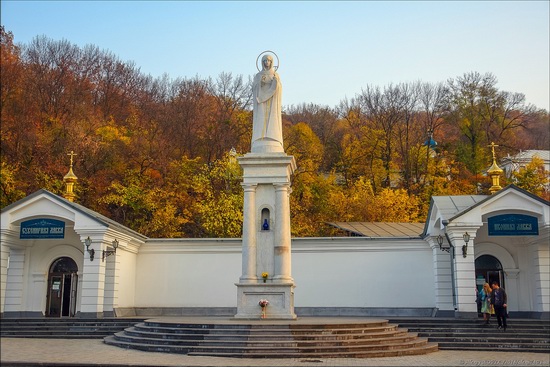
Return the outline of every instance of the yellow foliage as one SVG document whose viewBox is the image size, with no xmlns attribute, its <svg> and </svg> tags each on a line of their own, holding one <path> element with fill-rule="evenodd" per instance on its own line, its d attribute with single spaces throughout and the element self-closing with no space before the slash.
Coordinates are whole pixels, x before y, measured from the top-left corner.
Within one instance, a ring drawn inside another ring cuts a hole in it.
<svg viewBox="0 0 550 367">
<path fill-rule="evenodd" d="M 112 143 L 116 141 L 119 141 L 127 145 L 131 144 L 131 139 L 128 135 L 128 131 L 125 127 L 118 125 L 111 119 L 107 122 L 107 125 L 100 127 L 96 129 L 96 135 L 102 138 L 104 143 Z"/>
<path fill-rule="evenodd" d="M 369 221 L 380 222 L 414 222 L 419 221 L 419 204 L 418 200 L 414 195 L 410 195 L 403 189 L 398 189 L 384 188 L 374 199 L 372 209 L 369 213 L 370 218 Z"/>
</svg>

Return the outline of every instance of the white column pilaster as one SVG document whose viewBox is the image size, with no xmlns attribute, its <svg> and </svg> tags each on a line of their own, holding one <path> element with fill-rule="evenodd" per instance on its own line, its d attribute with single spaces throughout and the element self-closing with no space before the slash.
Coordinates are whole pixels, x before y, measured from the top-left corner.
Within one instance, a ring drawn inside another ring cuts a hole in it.
<svg viewBox="0 0 550 367">
<path fill-rule="evenodd" d="M 4 311 L 7 313 L 17 314 L 24 311 L 23 305 L 24 295 L 24 273 L 26 249 L 24 248 L 12 248 L 10 252 L 9 269 L 7 273 L 7 282 L 4 302 L 5 306 Z"/>
<path fill-rule="evenodd" d="M 10 249 L 3 240 L 0 244 L 0 314 L 4 314 L 5 307 L 6 293 L 8 266 L 10 254 Z"/>
<path fill-rule="evenodd" d="M 454 274 L 456 302 L 455 317 L 477 318 L 475 270 L 474 241 L 475 242 L 477 227 L 457 227 L 451 229 L 447 228 L 447 233 L 455 248 L 454 263 Z M 466 244 L 462 236 L 467 232 L 471 235 L 465 251 L 467 256 L 463 257 L 463 246 Z"/>
<path fill-rule="evenodd" d="M 452 260 L 450 252 L 441 250 L 435 237 L 428 237 L 427 240 L 432 250 L 434 278 L 435 306 L 439 312 L 443 311 L 454 312 L 454 307 L 452 295 L 452 286 L 451 263 Z M 445 248 L 450 248 L 445 238 Z"/>
<path fill-rule="evenodd" d="M 533 311 L 536 313 L 548 313 L 550 309 L 550 251 L 547 240 L 543 236 L 543 241 L 534 243 L 529 245 L 532 258 L 531 262 L 533 267 L 532 279 L 533 283 Z"/>
<path fill-rule="evenodd" d="M 105 281 L 104 304 L 104 313 L 114 317 L 114 310 L 118 305 L 119 271 L 118 272 L 120 263 L 118 253 L 115 253 L 106 258 L 105 259 Z"/>
<path fill-rule="evenodd" d="M 102 251 L 107 247 L 103 242 L 103 238 L 95 237 L 90 236 L 92 243 L 89 249 L 94 249 L 94 259 L 91 261 L 89 253 L 85 251 L 84 260 L 81 299 L 80 316 L 99 317 L 103 317 L 104 307 L 105 279 L 105 262 L 102 261 Z M 85 235 L 80 238 L 84 244 L 84 239 L 89 236 Z"/>
<path fill-rule="evenodd" d="M 243 184 L 244 193 L 243 214 L 242 260 L 242 275 L 240 279 L 240 283 L 253 283 L 257 282 L 256 248 L 256 225 L 257 221 L 256 214 L 256 191 L 257 185 L 253 184 Z"/>
<path fill-rule="evenodd" d="M 274 255 L 274 280 L 278 282 L 293 282 L 291 275 L 291 238 L 290 231 L 289 184 L 275 184 L 275 195 L 276 209 Z"/>
</svg>

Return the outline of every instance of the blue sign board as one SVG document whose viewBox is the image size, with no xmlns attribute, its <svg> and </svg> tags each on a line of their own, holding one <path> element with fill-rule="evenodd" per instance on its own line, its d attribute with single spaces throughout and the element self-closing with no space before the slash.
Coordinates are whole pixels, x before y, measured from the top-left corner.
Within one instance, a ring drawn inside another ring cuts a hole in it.
<svg viewBox="0 0 550 367">
<path fill-rule="evenodd" d="M 20 232 L 20 239 L 60 239 L 64 238 L 65 230 L 65 222 L 57 220 L 51 219 L 33 219 L 21 223 Z"/>
<path fill-rule="evenodd" d="M 523 236 L 530 235 L 535 236 L 539 235 L 538 225 L 538 221 L 536 217 L 519 214 L 506 214 L 495 216 L 488 218 L 488 236 Z"/>
</svg>

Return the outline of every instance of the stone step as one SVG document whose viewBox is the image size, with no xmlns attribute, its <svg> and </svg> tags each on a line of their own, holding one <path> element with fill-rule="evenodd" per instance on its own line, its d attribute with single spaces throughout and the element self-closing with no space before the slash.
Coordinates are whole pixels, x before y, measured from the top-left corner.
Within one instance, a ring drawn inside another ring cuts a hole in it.
<svg viewBox="0 0 550 367">
<path fill-rule="evenodd" d="M 133 324 L 119 324 L 117 325 L 46 325 L 48 326 L 40 325 L 26 325 L 22 326 L 14 325 L 2 325 L 2 331 L 23 331 L 27 330 L 46 331 L 59 331 L 82 330 L 95 330 L 114 329 L 118 329 L 133 326 Z"/>
<path fill-rule="evenodd" d="M 485 324 L 483 320 L 473 319 L 446 319 L 440 320 L 436 318 L 428 320 L 424 319 L 414 320 L 409 319 L 405 320 L 401 320 L 393 319 L 389 320 L 390 323 L 405 326 L 414 326 L 435 328 L 442 327 L 450 327 L 457 328 L 481 326 Z M 527 320 L 507 319 L 508 323 L 523 327 L 550 330 L 550 320 Z M 497 324 L 497 320 L 494 318 L 491 319 L 491 324 Z"/>
<path fill-rule="evenodd" d="M 299 353 L 287 353 L 283 355 L 276 353 L 258 353 L 252 352 L 245 354 L 219 353 L 213 353 L 209 352 L 208 354 L 193 352 L 188 353 L 188 355 L 193 356 L 233 357 L 254 358 L 378 358 L 403 356 L 418 355 L 436 352 L 438 348 L 437 344 L 428 344 L 419 347 L 398 349 L 386 350 L 361 351 L 349 352 L 335 352 L 329 353 L 321 352 Z"/>
<path fill-rule="evenodd" d="M 495 328 L 499 325 L 496 322 L 488 324 L 490 325 L 478 323 L 467 325 L 445 324 L 422 324 L 404 323 L 400 323 L 399 326 L 402 327 L 418 329 L 448 329 L 467 330 L 476 329 L 474 330 Z M 546 332 L 550 332 L 550 328 L 543 325 L 539 325 L 517 324 L 508 322 L 508 327 L 520 330 L 537 330 Z"/>
<path fill-rule="evenodd" d="M 108 336 L 114 333 L 108 333 L 104 334 L 95 332 L 91 334 L 87 333 L 79 334 L 69 334 L 71 335 L 63 334 L 51 334 L 47 335 L 27 334 L 23 334 L 19 333 L 12 335 L 6 335 L 2 334 L 1 337 L 4 338 L 36 338 L 41 339 L 45 338 L 50 339 L 103 339 Z"/>
<path fill-rule="evenodd" d="M 94 330 L 73 331 L 69 332 L 35 332 L 31 331 L 23 332 L 18 331 L 16 332 L 2 332 L 1 337 L 18 338 L 49 338 L 53 337 L 70 339 L 75 338 L 81 338 L 85 335 L 95 338 L 101 338 L 106 336 L 111 335 L 121 330 L 119 329 L 113 329 L 111 330 L 100 331 Z"/>
<path fill-rule="evenodd" d="M 329 357 L 335 355 L 346 357 L 377 355 L 397 355 L 398 351 L 414 354 L 428 353 L 430 351 L 437 350 L 437 346 L 426 339 L 390 324 L 385 320 L 362 322 L 344 322 L 340 323 L 284 322 L 266 323 L 256 320 L 248 322 L 224 322 L 208 324 L 196 324 L 167 322 L 154 320 L 148 320 L 104 338 L 105 343 L 121 347 L 152 351 L 201 355 L 247 357 L 302 357 L 306 356 Z"/>
<path fill-rule="evenodd" d="M 331 338 L 327 335 L 320 338 L 294 338 L 290 336 L 286 338 L 281 338 L 275 337 L 267 339 L 257 338 L 245 338 L 241 337 L 237 338 L 230 334 L 226 334 L 225 336 L 212 338 L 208 336 L 199 339 L 195 338 L 188 338 L 185 334 L 177 338 L 164 338 L 161 336 L 150 333 L 146 335 L 138 333 L 134 334 L 127 330 L 123 332 L 115 333 L 115 338 L 128 342 L 138 342 L 150 344 L 175 345 L 193 345 L 191 346 L 205 345 L 212 346 L 217 345 L 257 346 L 289 346 L 308 347 L 306 346 L 355 345 L 359 344 L 366 345 L 375 345 L 387 343 L 404 342 L 410 342 L 418 339 L 417 334 L 404 333 L 400 335 L 392 335 L 366 339 L 358 338 L 344 338 L 340 335 L 336 335 Z"/>
<path fill-rule="evenodd" d="M 134 326 L 135 330 L 167 334 L 208 334 L 225 333 L 230 329 L 234 334 L 251 335 L 266 335 L 287 334 L 290 332 L 294 335 L 305 335 L 313 333 L 347 334 L 360 330 L 360 333 L 365 334 L 385 332 L 393 332 L 397 330 L 397 325 L 389 325 L 372 327 L 368 326 L 360 326 L 344 328 L 342 327 L 328 329 L 324 328 L 296 328 L 295 325 L 288 326 L 274 325 L 271 329 L 265 325 L 256 325 L 252 328 L 248 327 L 234 328 L 236 327 L 227 327 L 220 325 L 216 327 L 199 326 L 191 327 L 187 325 L 181 327 L 164 325 L 160 326 L 155 323 L 146 322 L 144 323 L 139 323 Z"/>
<path fill-rule="evenodd" d="M 506 331 L 498 330 L 496 320 L 491 320 L 491 325 L 486 325 L 482 320 L 474 319 L 436 319 L 421 319 L 417 320 L 407 319 L 400 320 L 392 318 L 391 322 L 396 323 L 401 327 L 405 327 L 411 332 L 416 332 L 420 337 L 427 338 L 431 342 L 438 343 L 441 350 L 489 350 L 498 349 L 499 351 L 546 352 L 550 351 L 550 320 L 508 319 L 508 327 Z"/>
<path fill-rule="evenodd" d="M 369 339 L 385 337 L 395 337 L 409 335 L 407 329 L 393 329 L 389 331 L 366 332 L 362 329 L 350 329 L 348 333 L 332 333 L 328 331 L 321 333 L 295 333 L 291 330 L 271 332 L 264 330 L 260 333 L 256 333 L 254 329 L 248 330 L 222 329 L 211 329 L 211 333 L 203 333 L 199 334 L 195 333 L 172 332 L 166 333 L 161 330 L 144 328 L 137 325 L 125 329 L 125 333 L 134 336 L 141 336 L 154 338 L 169 339 L 185 338 L 189 340 L 205 339 L 212 340 L 222 340 L 230 338 L 234 340 L 281 340 L 285 339 L 298 340 L 322 340 Z"/>
<path fill-rule="evenodd" d="M 256 358 L 328 357 L 349 357 L 388 356 L 412 354 L 421 354 L 436 351 L 438 345 L 429 343 L 425 340 L 421 339 L 403 343 L 389 343 L 381 345 L 366 345 L 330 346 L 326 347 L 315 345 L 304 347 L 288 345 L 289 346 L 275 346 L 271 345 L 259 346 L 191 346 L 147 344 L 137 338 L 134 342 L 120 340 L 112 335 L 104 339 L 107 344 L 128 348 L 150 351 L 187 354 L 191 355 L 212 356 L 222 356 Z"/>
<path fill-rule="evenodd" d="M 498 341 L 485 342 L 479 341 L 474 342 L 452 341 L 451 342 L 443 341 L 438 343 L 441 350 L 477 350 L 492 351 L 496 350 L 501 351 L 520 352 L 541 352 L 548 353 L 550 350 L 550 346 L 545 343 L 501 343 Z"/>
<path fill-rule="evenodd" d="M 4 337 L 21 338 L 73 338 L 77 339 L 90 338 L 102 338 L 131 326 L 138 322 L 143 321 L 143 319 L 118 318 L 106 319 L 84 319 L 72 318 L 68 319 L 34 318 L 26 318 L 24 319 L 0 319 L 0 336 Z"/>
<path fill-rule="evenodd" d="M 535 344 L 550 348 L 550 340 L 547 338 L 513 338 L 491 337 L 477 336 L 479 337 L 465 337 L 457 335 L 458 336 L 442 337 L 428 337 L 429 341 L 433 342 L 442 343 L 486 343 L 497 343 L 513 345 L 520 344 Z"/>
<path fill-rule="evenodd" d="M 16 324 L 24 323 L 37 324 L 66 323 L 72 324 L 79 323 L 86 324 L 93 323 L 97 324 L 116 323 L 122 323 L 141 322 L 145 320 L 145 318 L 78 318 L 74 317 L 60 318 L 45 318 L 4 318 L 0 319 L 1 324 L 18 323 Z"/>
<path fill-rule="evenodd" d="M 420 337 L 438 338 L 442 337 L 469 338 L 481 338 L 485 339 L 490 338 L 494 338 L 504 340 L 536 339 L 547 340 L 550 342 L 548 334 L 532 333 L 514 333 L 507 331 L 505 332 L 497 331 L 490 333 L 489 332 L 485 333 L 474 332 L 468 333 L 458 333 L 450 331 L 435 331 L 431 332 L 422 332 L 418 333 Z"/>
</svg>

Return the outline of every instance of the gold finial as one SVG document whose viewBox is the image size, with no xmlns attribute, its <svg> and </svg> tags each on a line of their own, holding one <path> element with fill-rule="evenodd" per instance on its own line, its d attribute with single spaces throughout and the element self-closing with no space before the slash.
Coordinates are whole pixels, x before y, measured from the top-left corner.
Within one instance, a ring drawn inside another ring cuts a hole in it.
<svg viewBox="0 0 550 367">
<path fill-rule="evenodd" d="M 73 153 L 75 152 L 73 151 L 71 151 L 71 152 L 66 155 L 69 155 L 70 157 L 70 166 L 72 169 L 73 165 L 73 157 L 78 154 Z"/>
<path fill-rule="evenodd" d="M 498 166 L 496 160 L 495 147 L 499 147 L 493 141 L 489 146 L 492 150 L 492 163 L 491 167 L 487 170 L 487 172 L 492 179 L 492 185 L 490 189 L 489 190 L 491 194 L 493 194 L 498 191 L 502 189 L 499 182 L 500 176 L 503 172 L 503 170 L 499 167 Z"/>
<path fill-rule="evenodd" d="M 70 156 L 70 168 L 68 173 L 64 176 L 63 180 L 66 184 L 66 190 L 63 196 L 65 198 L 70 201 L 74 201 L 74 200 L 76 196 L 73 191 L 74 185 L 78 179 L 76 175 L 74 174 L 72 169 L 73 165 L 73 157 L 76 155 L 72 150 L 71 153 L 66 154 Z"/>
</svg>

